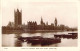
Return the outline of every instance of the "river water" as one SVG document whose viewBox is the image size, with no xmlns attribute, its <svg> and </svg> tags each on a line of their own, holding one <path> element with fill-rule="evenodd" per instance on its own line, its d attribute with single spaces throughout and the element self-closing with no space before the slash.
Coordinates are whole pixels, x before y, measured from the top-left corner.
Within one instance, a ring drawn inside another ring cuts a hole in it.
<svg viewBox="0 0 80 51">
<path fill-rule="evenodd" d="M 66 32 L 55 32 L 41 33 L 28 33 L 14 34 L 2 34 L 2 46 L 5 47 L 77 47 L 78 45 L 78 39 L 70 39 L 72 38 L 69 39 L 65 38 L 61 38 L 61 43 L 58 43 L 49 45 L 41 46 L 40 44 L 36 45 L 31 45 L 30 43 L 24 42 L 20 42 L 16 37 L 18 36 L 27 37 L 40 36 L 47 38 L 53 38 L 54 36 L 54 34 L 65 34 L 72 33 L 72 32 L 72 31 L 67 31 L 68 32 L 64 31 Z M 73 31 L 73 32 L 76 32 L 78 31 Z"/>
</svg>

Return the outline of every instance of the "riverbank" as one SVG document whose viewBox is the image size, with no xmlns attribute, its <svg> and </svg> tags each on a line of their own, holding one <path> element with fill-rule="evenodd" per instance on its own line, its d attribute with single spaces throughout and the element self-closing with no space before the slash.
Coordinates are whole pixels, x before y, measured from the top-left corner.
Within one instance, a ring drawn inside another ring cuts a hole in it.
<svg viewBox="0 0 80 51">
<path fill-rule="evenodd" d="M 56 32 L 64 32 L 68 30 L 29 30 L 25 31 L 21 30 L 7 30 L 3 32 L 2 30 L 2 34 L 7 34 L 20 33 L 43 33 Z M 77 30 L 76 29 L 76 31 L 77 31 Z"/>
</svg>

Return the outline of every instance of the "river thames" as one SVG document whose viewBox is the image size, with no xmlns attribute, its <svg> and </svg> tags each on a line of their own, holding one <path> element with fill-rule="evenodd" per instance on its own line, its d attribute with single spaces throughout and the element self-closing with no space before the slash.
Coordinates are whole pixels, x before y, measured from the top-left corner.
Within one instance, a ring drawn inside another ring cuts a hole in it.
<svg viewBox="0 0 80 51">
<path fill-rule="evenodd" d="M 63 32 L 55 32 L 41 33 L 28 33 L 14 34 L 2 34 L 2 46 L 5 47 L 77 47 L 78 45 L 78 39 L 74 39 L 70 38 L 69 39 L 65 38 L 61 38 L 61 42 L 59 43 L 49 45 L 41 46 L 40 44 L 34 45 L 29 44 L 31 43 L 24 42 L 20 42 L 16 37 L 20 36 L 24 37 L 28 37 L 39 36 L 46 38 L 53 38 L 54 36 L 54 34 L 66 34 L 76 32 L 78 31 L 65 31 Z"/>
</svg>

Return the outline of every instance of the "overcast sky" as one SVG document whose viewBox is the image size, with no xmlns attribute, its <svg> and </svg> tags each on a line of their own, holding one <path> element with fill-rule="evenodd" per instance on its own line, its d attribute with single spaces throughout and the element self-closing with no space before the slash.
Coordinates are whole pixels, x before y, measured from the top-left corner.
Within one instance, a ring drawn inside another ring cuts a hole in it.
<svg viewBox="0 0 80 51">
<path fill-rule="evenodd" d="M 77 6 L 77 2 L 61 2 L 47 1 L 35 1 L 29 0 L 31 1 L 24 0 L 20 0 L 22 1 L 18 0 L 17 1 L 15 0 L 2 0 L 1 4 L 2 3 L 1 7 L 2 9 L 2 25 L 7 25 L 9 21 L 14 22 L 14 8 L 16 10 L 18 7 L 21 11 L 22 8 L 22 23 L 24 24 L 25 23 L 26 25 L 27 21 L 37 21 L 38 24 L 40 24 L 41 16 L 42 16 L 44 22 L 48 22 L 48 24 L 54 23 L 54 21 L 55 17 L 56 17 L 58 21 L 58 25 L 62 24 L 66 25 L 70 27 L 77 27 L 78 25 L 78 17 L 77 13 L 78 15 L 77 11 L 78 13 Z"/>
</svg>

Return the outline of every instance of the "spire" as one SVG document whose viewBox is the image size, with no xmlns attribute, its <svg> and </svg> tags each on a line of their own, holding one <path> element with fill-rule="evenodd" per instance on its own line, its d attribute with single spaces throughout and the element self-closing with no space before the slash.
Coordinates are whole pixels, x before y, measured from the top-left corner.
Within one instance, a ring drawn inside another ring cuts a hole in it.
<svg viewBox="0 0 80 51">
<path fill-rule="evenodd" d="M 41 17 L 41 21 L 43 21 L 42 16 Z"/>
<path fill-rule="evenodd" d="M 17 12 L 19 12 L 19 9 L 17 7 Z"/>
<path fill-rule="evenodd" d="M 57 18 L 55 16 L 55 21 L 54 22 L 56 27 L 57 25 Z"/>
<path fill-rule="evenodd" d="M 43 24 L 43 20 L 41 15 L 41 26 Z"/>
<path fill-rule="evenodd" d="M 57 21 L 57 18 L 55 16 L 55 21 Z"/>
</svg>

